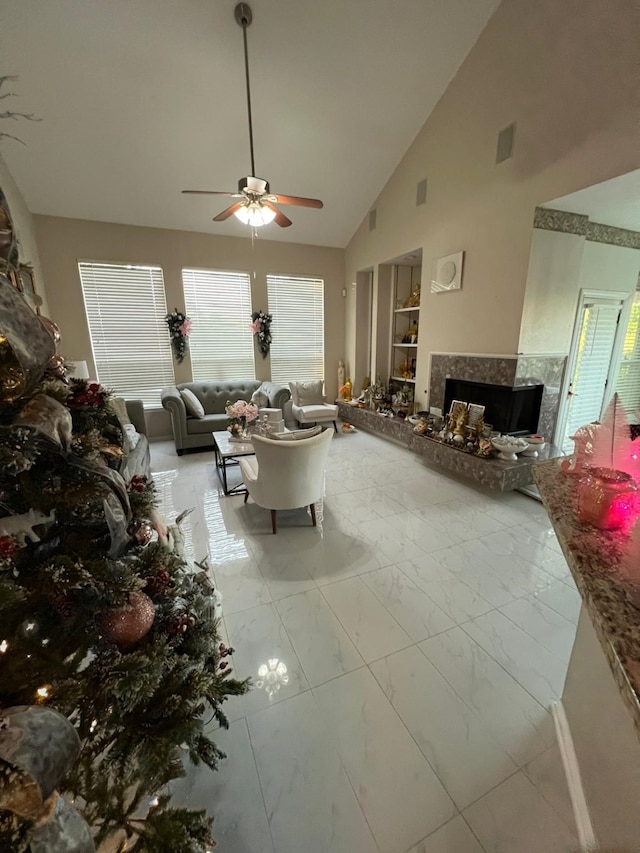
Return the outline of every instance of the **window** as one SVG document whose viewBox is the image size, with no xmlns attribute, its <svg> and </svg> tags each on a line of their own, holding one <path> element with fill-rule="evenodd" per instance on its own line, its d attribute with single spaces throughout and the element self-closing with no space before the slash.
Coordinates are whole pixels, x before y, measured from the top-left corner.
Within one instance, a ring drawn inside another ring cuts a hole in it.
<svg viewBox="0 0 640 853">
<path fill-rule="evenodd" d="M 247 273 L 196 269 L 182 269 L 186 312 L 193 322 L 193 329 L 190 339 L 191 362 L 194 380 L 242 378 L 251 379 L 255 378 L 254 346 L 253 337 L 249 327 L 251 320 L 251 303 L 250 278 Z"/>
<path fill-rule="evenodd" d="M 146 405 L 159 407 L 161 388 L 175 384 L 172 354 L 165 318 L 167 312 L 162 268 L 153 266 L 118 265 L 82 262 L 78 265 L 98 381 L 126 399 L 141 399 Z"/>
<path fill-rule="evenodd" d="M 323 279 L 272 275 L 267 275 L 267 282 L 269 313 L 273 314 L 271 354 L 271 381 L 282 382 L 301 380 L 324 379 L 324 283 Z"/>
<path fill-rule="evenodd" d="M 640 410 L 640 289 L 635 294 L 622 347 L 621 361 L 616 386 L 616 390 L 629 418 Z"/>
</svg>

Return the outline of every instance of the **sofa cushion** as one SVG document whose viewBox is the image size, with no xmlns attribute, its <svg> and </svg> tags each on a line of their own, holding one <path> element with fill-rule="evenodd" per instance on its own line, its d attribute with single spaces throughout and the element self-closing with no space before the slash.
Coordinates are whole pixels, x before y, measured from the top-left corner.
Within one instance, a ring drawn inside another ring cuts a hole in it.
<svg viewBox="0 0 640 853">
<path fill-rule="evenodd" d="M 268 406 L 269 402 L 269 396 L 261 387 L 254 391 L 251 398 L 251 402 L 258 407 L 258 409 L 264 408 Z"/>
<path fill-rule="evenodd" d="M 316 420 L 335 420 L 338 416 L 338 407 L 330 404 L 323 404 L 321 405 L 308 405 L 294 409 L 294 413 L 298 419 L 302 418 L 305 422 L 313 422 Z"/>
<path fill-rule="evenodd" d="M 296 406 L 321 405 L 324 402 L 323 397 L 323 380 L 314 380 L 303 382 L 290 382 L 290 387 L 293 401 Z"/>
<path fill-rule="evenodd" d="M 126 401 L 120 397 L 112 397 L 109 401 L 109 405 L 116 416 L 121 426 L 132 423 L 127 410 Z"/>
<path fill-rule="evenodd" d="M 202 434 L 210 434 L 216 431 L 226 430 L 229 421 L 226 415 L 212 414 L 199 419 L 193 418 L 187 419 L 187 435 Z"/>
<path fill-rule="evenodd" d="M 205 416 L 205 412 L 204 408 L 196 396 L 190 389 L 186 388 L 180 391 L 180 394 L 183 400 L 188 413 L 192 416 L 200 419 Z"/>
</svg>

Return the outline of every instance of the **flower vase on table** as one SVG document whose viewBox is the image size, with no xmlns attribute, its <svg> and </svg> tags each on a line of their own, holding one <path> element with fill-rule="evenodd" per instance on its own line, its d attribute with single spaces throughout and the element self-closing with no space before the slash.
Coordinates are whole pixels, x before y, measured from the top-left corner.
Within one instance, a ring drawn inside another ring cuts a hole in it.
<svg viewBox="0 0 640 853">
<path fill-rule="evenodd" d="M 258 410 L 256 406 L 243 400 L 239 400 L 234 402 L 227 401 L 225 409 L 229 422 L 227 429 L 230 434 L 230 440 L 238 442 L 249 441 L 250 437 L 249 426 L 258 416 Z"/>
</svg>

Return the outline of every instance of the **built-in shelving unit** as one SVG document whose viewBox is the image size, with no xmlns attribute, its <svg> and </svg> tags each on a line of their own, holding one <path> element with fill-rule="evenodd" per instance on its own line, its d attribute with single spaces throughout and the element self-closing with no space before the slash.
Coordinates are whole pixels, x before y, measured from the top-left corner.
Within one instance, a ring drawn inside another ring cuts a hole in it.
<svg viewBox="0 0 640 853">
<path fill-rule="evenodd" d="M 417 365 L 420 311 L 421 252 L 417 252 L 412 255 L 398 260 L 392 267 L 392 311 L 390 321 L 391 334 L 390 361 L 389 370 L 391 382 L 396 391 L 404 384 L 414 387 Z"/>
</svg>

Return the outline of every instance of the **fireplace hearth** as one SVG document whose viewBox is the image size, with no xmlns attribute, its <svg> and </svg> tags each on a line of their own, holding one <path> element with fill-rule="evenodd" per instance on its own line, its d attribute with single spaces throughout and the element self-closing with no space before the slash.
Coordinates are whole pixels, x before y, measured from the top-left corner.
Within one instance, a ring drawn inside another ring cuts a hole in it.
<svg viewBox="0 0 640 853">
<path fill-rule="evenodd" d="M 448 413 L 453 399 L 485 406 L 484 421 L 492 425 L 494 429 L 504 434 L 523 435 L 537 432 L 544 386 L 543 384 L 514 386 L 509 386 L 447 378 L 445 383 L 444 414 Z"/>
</svg>

